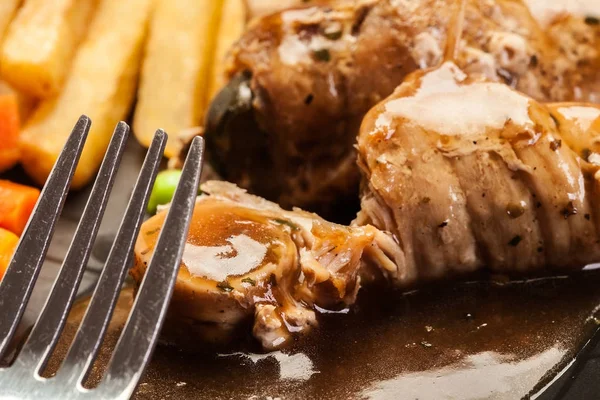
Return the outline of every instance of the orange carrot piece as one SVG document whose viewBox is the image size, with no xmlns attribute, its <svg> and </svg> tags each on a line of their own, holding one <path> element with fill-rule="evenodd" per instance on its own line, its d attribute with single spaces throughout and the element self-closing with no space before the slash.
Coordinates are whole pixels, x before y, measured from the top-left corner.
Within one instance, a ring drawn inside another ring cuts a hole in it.
<svg viewBox="0 0 600 400">
<path fill-rule="evenodd" d="M 27 222 L 40 194 L 39 189 L 4 180 L 0 180 L 0 227 L 8 230 L 20 236 L 24 229 Z"/>
<path fill-rule="evenodd" d="M 1 280 L 8 266 L 19 239 L 19 237 L 13 233 L 7 230 L 0 228 L 0 278 Z"/>
<path fill-rule="evenodd" d="M 19 138 L 20 128 L 19 107 L 17 97 L 15 93 L 2 93 L 0 96 L 0 172 L 4 171 L 13 167 L 20 160 Z"/>
</svg>

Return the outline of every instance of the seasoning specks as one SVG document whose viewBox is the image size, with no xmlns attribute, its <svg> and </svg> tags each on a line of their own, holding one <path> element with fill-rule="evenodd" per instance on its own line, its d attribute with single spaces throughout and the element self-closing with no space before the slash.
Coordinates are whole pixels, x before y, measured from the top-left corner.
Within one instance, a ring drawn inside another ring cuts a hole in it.
<svg viewBox="0 0 600 400">
<path fill-rule="evenodd" d="M 515 247 L 522 241 L 522 237 L 519 235 L 515 235 L 508 243 L 509 245 Z"/>
</svg>

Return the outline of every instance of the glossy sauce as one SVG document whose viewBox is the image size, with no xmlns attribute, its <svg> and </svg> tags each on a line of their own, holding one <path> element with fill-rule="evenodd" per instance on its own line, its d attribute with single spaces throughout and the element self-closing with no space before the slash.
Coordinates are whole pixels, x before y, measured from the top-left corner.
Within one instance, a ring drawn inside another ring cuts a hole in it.
<svg viewBox="0 0 600 400">
<path fill-rule="evenodd" d="M 193 354 L 160 345 L 135 397 L 139 399 L 236 398 L 255 398 L 316 399 L 329 398 L 362 399 L 417 398 L 422 399 L 515 399 L 537 392 L 559 372 L 596 327 L 591 316 L 600 299 L 598 270 L 568 278 L 560 277 L 513 284 L 473 283 L 447 284 L 403 295 L 386 289 L 376 289 L 362 293 L 356 307 L 342 315 L 330 314 L 321 317 L 321 329 L 285 351 L 258 355 L 252 342 L 240 342 L 228 353 L 208 347 L 205 352 Z M 89 382 L 92 386 L 97 381 L 107 362 L 131 303 L 131 290 L 122 294 L 104 347 Z M 64 337 L 50 363 L 50 371 L 56 368 L 85 309 L 85 303 L 80 302 L 71 314 Z"/>
<path fill-rule="evenodd" d="M 385 111 L 377 118 L 376 127 L 389 129 L 391 121 L 395 118 L 402 117 L 423 128 L 444 135 L 455 136 L 459 135 L 466 136 L 480 135 L 490 129 L 501 129 L 508 119 L 519 126 L 531 127 L 533 124 L 529 116 L 529 98 L 512 90 L 508 86 L 489 82 L 474 83 L 467 85 L 463 85 L 467 77 L 456 65 L 450 62 L 446 62 L 441 67 L 426 74 L 421 78 L 419 87 L 413 95 L 389 100 L 384 103 Z"/>
</svg>

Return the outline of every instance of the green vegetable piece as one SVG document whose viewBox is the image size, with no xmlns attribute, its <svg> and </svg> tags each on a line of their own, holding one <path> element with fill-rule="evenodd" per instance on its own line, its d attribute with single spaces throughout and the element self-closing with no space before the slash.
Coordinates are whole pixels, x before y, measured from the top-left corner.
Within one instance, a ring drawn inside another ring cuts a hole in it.
<svg viewBox="0 0 600 400">
<path fill-rule="evenodd" d="M 180 179 L 182 171 L 180 170 L 164 170 L 158 174 L 151 193 L 147 209 L 148 213 L 152 214 L 156 213 L 158 206 L 168 204 L 172 199 L 176 188 Z"/>
<path fill-rule="evenodd" d="M 234 290 L 234 289 L 227 281 L 224 281 L 217 283 L 216 287 L 225 292 L 230 292 Z"/>
<path fill-rule="evenodd" d="M 328 49 L 321 49 L 313 51 L 313 55 L 314 57 L 317 61 L 328 62 L 331 60 L 331 55 Z"/>
<path fill-rule="evenodd" d="M 250 284 L 252 286 L 256 286 L 256 281 L 251 278 L 247 277 L 243 279 L 242 278 L 241 282 Z"/>
<path fill-rule="evenodd" d="M 289 227 L 293 230 L 299 230 L 300 228 L 295 224 L 287 220 L 281 219 L 273 219 L 272 221 L 276 223 L 281 225 L 285 225 Z"/>
</svg>

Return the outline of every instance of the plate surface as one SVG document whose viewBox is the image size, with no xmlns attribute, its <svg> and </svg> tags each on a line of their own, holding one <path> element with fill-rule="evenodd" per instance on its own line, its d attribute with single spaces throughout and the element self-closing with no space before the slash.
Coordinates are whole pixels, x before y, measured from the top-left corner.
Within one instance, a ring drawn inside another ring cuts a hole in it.
<svg viewBox="0 0 600 400">
<path fill-rule="evenodd" d="M 168 345 L 160 345 L 136 395 L 140 399 L 235 398 L 252 399 L 283 398 L 287 399 L 358 398 L 385 399 L 513 399 L 536 395 L 543 389 L 542 399 L 562 398 L 595 399 L 600 386 L 594 378 L 600 372 L 600 350 L 593 339 L 585 353 L 572 364 L 573 357 L 597 330 L 597 320 L 592 318 L 600 302 L 600 271 L 590 271 L 570 278 L 562 277 L 501 285 L 490 283 L 452 283 L 407 294 L 376 290 L 361 292 L 359 304 L 344 315 L 334 314 L 323 316 L 319 330 L 283 353 L 259 354 L 252 343 L 237 343 L 235 350 L 220 350 L 199 344 L 194 352 L 185 352 Z M 123 212 L 143 157 L 143 150 L 133 142 L 129 146 L 81 291 L 89 291 L 101 267 Z M 27 325 L 31 324 L 51 285 L 87 197 L 86 191 L 70 196 L 27 315 Z M 99 361 L 90 378 L 90 385 L 98 380 L 125 321 L 132 299 L 132 290 L 128 287 L 123 292 Z M 86 299 L 84 295 L 72 312 L 60 344 L 51 361 L 48 374 L 58 365 L 85 309 Z"/>
</svg>

